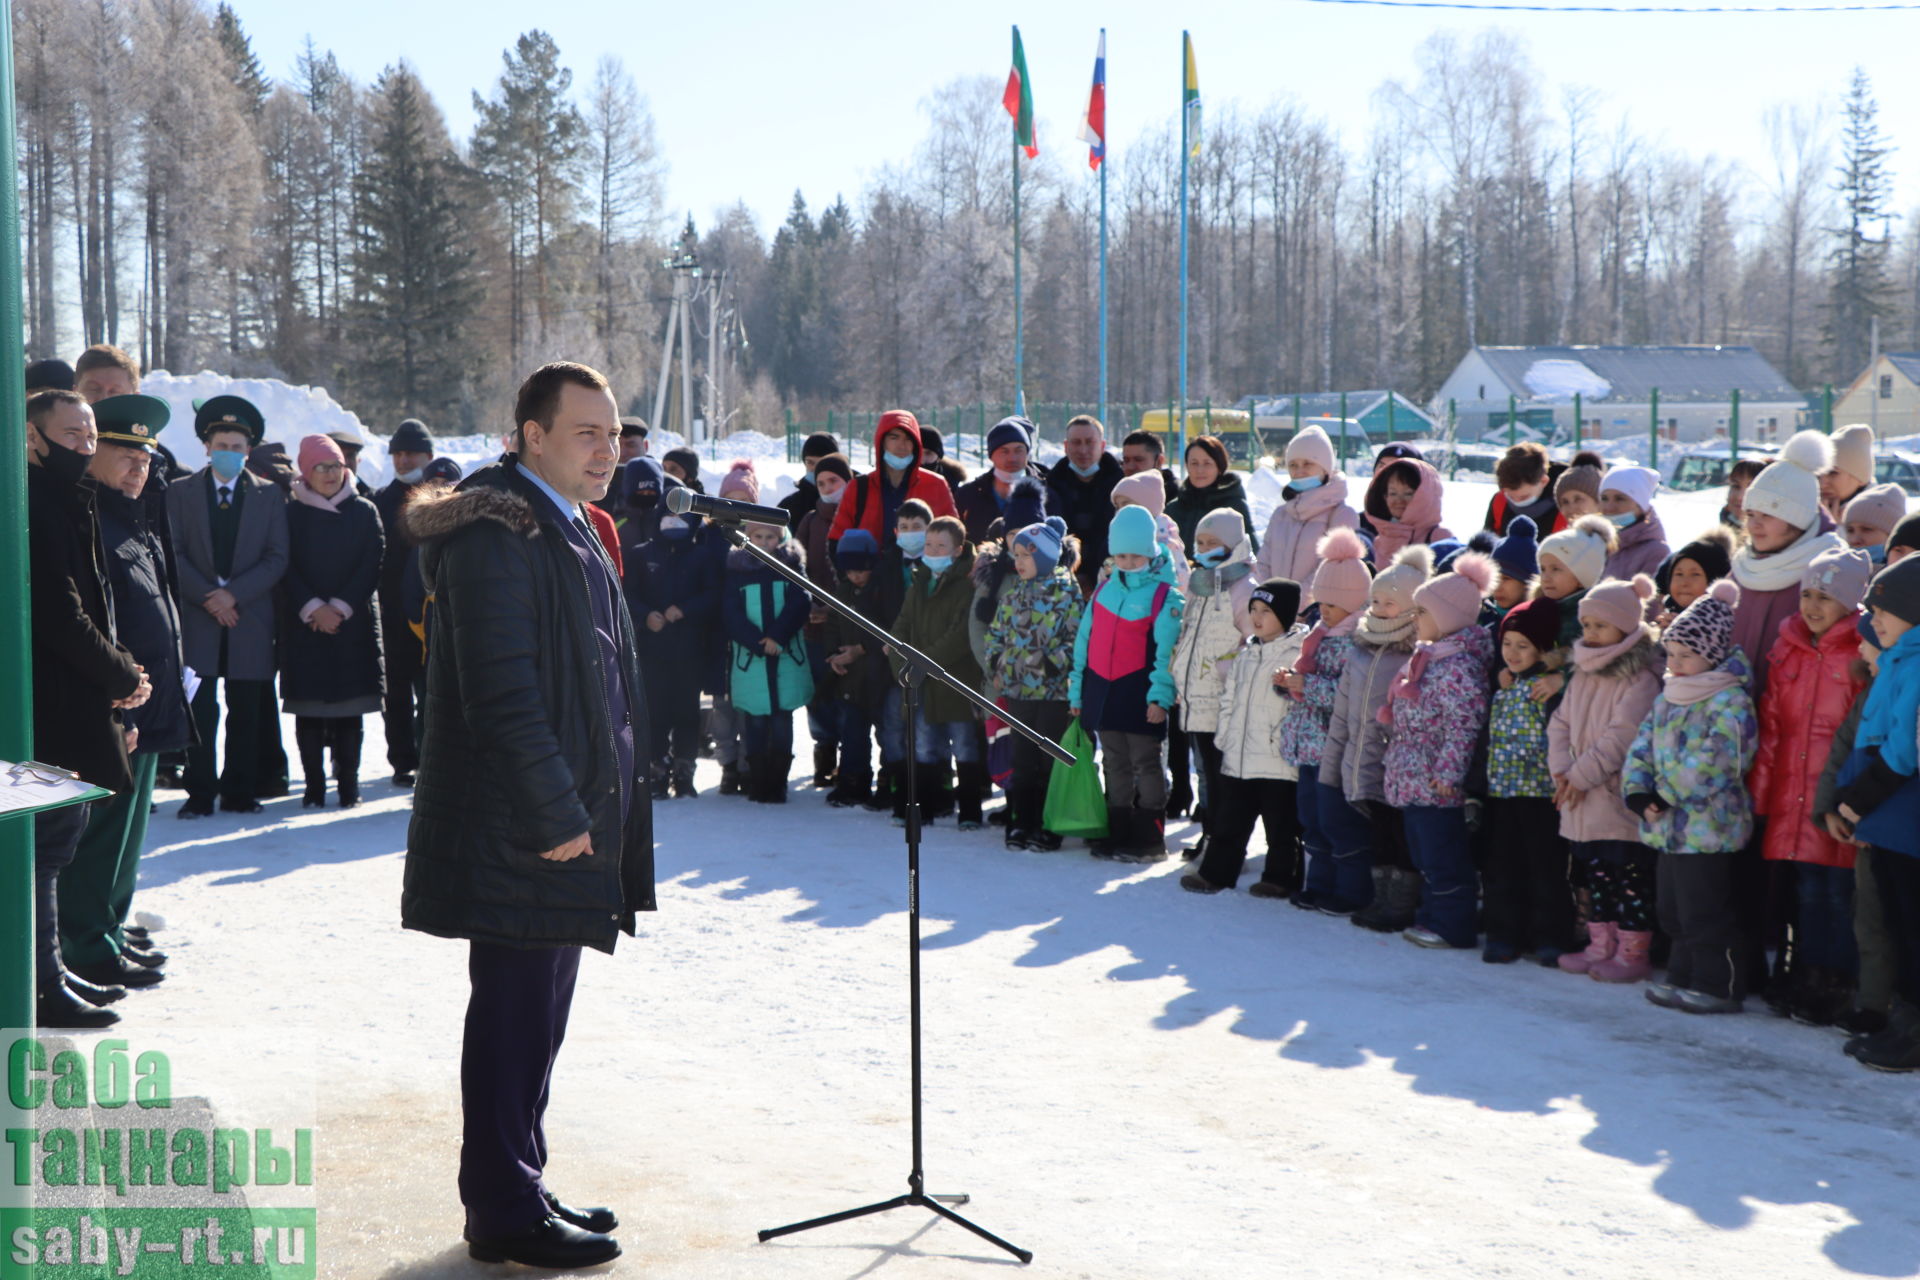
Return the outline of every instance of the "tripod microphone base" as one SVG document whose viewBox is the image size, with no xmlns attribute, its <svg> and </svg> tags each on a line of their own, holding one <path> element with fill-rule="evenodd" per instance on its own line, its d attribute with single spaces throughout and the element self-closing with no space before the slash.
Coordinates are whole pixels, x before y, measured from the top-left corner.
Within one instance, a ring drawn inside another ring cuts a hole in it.
<svg viewBox="0 0 1920 1280">
<path fill-rule="evenodd" d="M 1023 1264 L 1030 1263 L 1033 1256 L 1031 1252 L 1017 1247 L 982 1228 L 948 1208 L 948 1204 L 967 1204 L 971 1198 L 965 1195 L 932 1195 L 910 1192 L 883 1202 L 823 1216 L 777 1228 L 757 1232 L 758 1238 L 763 1243 L 775 1238 L 849 1220 L 906 1207 L 924 1208 L 961 1227 L 1012 1255 Z"/>
</svg>

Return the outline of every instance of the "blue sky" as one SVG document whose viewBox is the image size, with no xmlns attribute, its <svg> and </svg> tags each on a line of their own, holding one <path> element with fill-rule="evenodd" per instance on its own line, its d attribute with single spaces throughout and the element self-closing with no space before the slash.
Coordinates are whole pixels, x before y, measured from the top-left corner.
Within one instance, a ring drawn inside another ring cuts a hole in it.
<svg viewBox="0 0 1920 1280">
<path fill-rule="evenodd" d="M 741 0 L 691 6 L 592 0 L 546 5 L 490 0 L 332 0 L 320 6 L 275 0 L 232 0 L 270 74 L 287 76 L 307 34 L 363 81 L 402 55 L 417 66 L 462 137 L 471 125 L 470 94 L 491 89 L 503 50 L 530 26 L 550 31 L 581 85 L 603 51 L 620 55 L 650 100 L 668 172 L 669 213 L 692 212 L 704 226 L 714 209 L 743 198 L 767 227 L 782 217 L 796 186 L 816 208 L 840 192 L 855 200 L 875 169 L 906 158 L 926 127 L 920 104 L 931 88 L 960 75 L 1007 73 L 1011 22 L 1020 22 L 1035 88 L 1041 145 L 1084 175 L 1084 147 L 1075 140 L 1100 25 L 1108 27 L 1110 153 L 1123 159 L 1128 142 L 1177 111 L 1180 29 L 1192 30 L 1205 102 L 1235 101 L 1249 112 L 1288 94 L 1323 116 L 1357 149 L 1375 115 L 1374 90 L 1387 77 L 1412 78 L 1414 48 L 1434 29 L 1470 34 L 1493 24 L 1521 35 L 1555 105 L 1562 84 L 1597 88 L 1608 126 L 1624 115 L 1636 131 L 1674 150 L 1731 158 L 1763 182 L 1769 165 L 1762 113 L 1773 102 L 1836 103 L 1855 64 L 1872 75 L 1885 129 L 1905 149 L 1891 159 L 1902 210 L 1920 203 L 1920 79 L 1908 70 L 1920 40 L 1920 12 L 1735 15 L 1486 14 L 1314 4 L 1298 0 L 1079 3 L 923 5 L 847 0 L 828 6 Z"/>
</svg>

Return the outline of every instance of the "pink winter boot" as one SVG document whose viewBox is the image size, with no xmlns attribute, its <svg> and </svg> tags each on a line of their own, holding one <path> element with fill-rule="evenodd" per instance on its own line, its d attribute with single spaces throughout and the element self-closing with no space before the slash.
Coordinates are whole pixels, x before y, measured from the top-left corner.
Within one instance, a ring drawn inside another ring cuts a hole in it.
<svg viewBox="0 0 1920 1280">
<path fill-rule="evenodd" d="M 1597 981 L 1623 984 L 1643 982 L 1651 973 L 1649 954 L 1652 936 L 1650 931 L 1633 931 L 1619 930 L 1618 935 L 1618 948 L 1612 959 L 1590 965 L 1589 976 Z"/>
<path fill-rule="evenodd" d="M 1575 974 L 1588 974 L 1593 966 L 1610 959 L 1614 954 L 1617 940 L 1616 925 L 1611 922 L 1590 922 L 1586 925 L 1590 941 L 1585 951 L 1569 952 L 1561 955 L 1556 963 L 1562 971 Z"/>
</svg>

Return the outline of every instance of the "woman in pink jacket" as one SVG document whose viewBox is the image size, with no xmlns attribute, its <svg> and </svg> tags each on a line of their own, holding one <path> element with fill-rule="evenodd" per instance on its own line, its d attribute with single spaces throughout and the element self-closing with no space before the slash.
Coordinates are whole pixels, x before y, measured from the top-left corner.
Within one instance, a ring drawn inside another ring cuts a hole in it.
<svg viewBox="0 0 1920 1280">
<path fill-rule="evenodd" d="M 1567 972 L 1588 974 L 1601 981 L 1617 981 L 1642 970 L 1652 938 L 1654 852 L 1641 843 L 1641 826 L 1621 794 L 1621 769 L 1641 724 L 1661 690 L 1664 658 L 1653 628 L 1644 621 L 1644 609 L 1656 588 L 1643 574 L 1630 583 L 1606 581 L 1590 590 L 1578 606 L 1583 638 L 1573 645 L 1573 676 L 1548 726 L 1549 762 L 1562 836 L 1571 843 L 1574 869 L 1589 894 L 1587 950 L 1562 955 L 1558 965 Z"/>
<path fill-rule="evenodd" d="M 1309 425 L 1287 444 L 1284 461 L 1290 478 L 1283 491 L 1283 501 L 1272 513 L 1256 562 L 1254 576 L 1256 582 L 1279 576 L 1304 584 L 1310 583 L 1318 563 L 1317 544 L 1335 528 L 1358 529 L 1359 515 L 1346 504 L 1349 490 L 1346 477 L 1338 472 L 1332 442 L 1321 428 Z"/>
<path fill-rule="evenodd" d="M 1378 569 L 1391 564 L 1398 551 L 1410 545 L 1429 544 L 1453 536 L 1441 523 L 1443 484 L 1435 468 L 1423 461 L 1403 457 L 1380 469 L 1369 486 L 1363 505 L 1375 528 L 1372 564 Z"/>
</svg>

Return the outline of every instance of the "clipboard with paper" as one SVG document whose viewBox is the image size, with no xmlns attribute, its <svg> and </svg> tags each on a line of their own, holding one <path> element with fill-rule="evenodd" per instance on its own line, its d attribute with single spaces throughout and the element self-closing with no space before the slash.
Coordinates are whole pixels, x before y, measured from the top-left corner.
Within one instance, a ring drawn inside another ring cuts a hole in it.
<svg viewBox="0 0 1920 1280">
<path fill-rule="evenodd" d="M 16 762 L 0 761 L 0 819 L 34 813 L 110 797 L 112 792 L 85 782 L 69 770 L 32 761 Z"/>
</svg>

